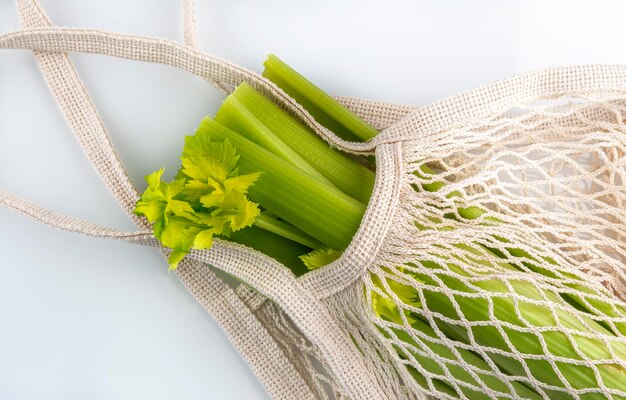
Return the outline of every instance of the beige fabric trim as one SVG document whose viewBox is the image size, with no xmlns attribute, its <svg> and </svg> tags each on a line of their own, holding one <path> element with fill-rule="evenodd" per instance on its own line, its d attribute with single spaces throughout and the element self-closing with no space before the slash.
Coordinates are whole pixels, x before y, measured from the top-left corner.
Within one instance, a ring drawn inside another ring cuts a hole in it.
<svg viewBox="0 0 626 400">
<path fill-rule="evenodd" d="M 231 87 L 245 81 L 282 105 L 309 126 L 332 145 L 345 151 L 360 154 L 371 154 L 379 144 L 422 138 L 469 121 L 504 111 L 516 104 L 523 104 L 533 99 L 553 97 L 563 93 L 578 94 L 623 90 L 626 86 L 626 66 L 589 65 L 551 68 L 536 71 L 486 85 L 451 97 L 413 111 L 399 123 L 382 132 L 378 137 L 366 143 L 347 142 L 320 125 L 298 104 L 272 83 L 256 73 L 215 57 L 210 56 L 168 40 L 91 30 L 90 29 L 53 28 L 29 29 L 0 35 L 0 48 L 22 48 L 40 51 L 57 52 L 78 52 L 104 54 L 134 60 L 160 63 L 175 66 L 211 81 Z"/>
<path fill-rule="evenodd" d="M 0 36 L 0 47 L 24 46 L 28 48 L 43 49 L 56 52 L 70 50 L 110 54 L 127 58 L 163 63 L 178 66 L 208 80 L 228 84 L 237 84 L 243 81 L 253 84 L 265 92 L 269 91 L 282 100 L 283 105 L 295 104 L 300 108 L 293 100 L 260 75 L 211 56 L 200 53 L 173 42 L 127 35 L 112 34 L 94 31 L 52 28 L 54 29 L 24 31 Z M 343 259 L 352 263 L 350 268 L 330 268 L 303 280 L 304 284 L 315 286 L 322 297 L 335 293 L 348 283 L 358 278 L 359 274 L 351 271 L 355 269 L 362 270 L 367 266 L 363 264 L 356 266 L 363 259 L 362 255 L 350 257 L 354 252 L 347 251 Z M 137 197 L 133 197 L 132 201 L 125 203 L 125 208 L 129 213 Z M 380 219 L 383 214 L 375 211 L 368 214 Z M 334 145 L 341 146 L 338 138 L 333 133 Z M 387 207 L 382 200 L 373 202 Z M 326 283 L 316 283 L 317 276 Z M 315 121 L 310 127 L 320 126 Z M 381 182 L 389 182 L 385 179 Z"/>
<path fill-rule="evenodd" d="M 196 7 L 195 0 L 182 0 L 183 37 L 185 45 L 192 48 L 198 48 L 199 44 L 197 29 L 196 12 Z M 225 93 L 229 93 L 231 90 L 225 85 L 219 82 L 212 82 L 216 87 Z"/>
<path fill-rule="evenodd" d="M 389 127 L 408 115 L 412 111 L 418 108 L 417 106 L 370 100 L 367 100 L 344 96 L 334 97 L 337 101 L 357 114 L 378 130 L 382 131 Z"/>
<path fill-rule="evenodd" d="M 184 43 L 190 47 L 197 48 L 199 43 L 198 39 L 196 18 L 195 7 L 195 0 L 183 0 L 182 3 L 183 23 Z"/>
<path fill-rule="evenodd" d="M 181 262 L 176 273 L 187 289 L 220 326 L 233 345 L 247 362 L 272 399 L 316 399 L 304 379 L 293 367 L 274 339 L 233 289 L 229 288 L 210 271 L 204 263 L 189 259 Z"/>
<path fill-rule="evenodd" d="M 307 273 L 300 278 L 301 284 L 317 298 L 323 299 L 344 289 L 362 276 L 376 257 L 388 231 L 398 202 L 400 185 L 402 178 L 402 161 L 400 144 L 392 144 L 380 145 L 376 151 L 377 166 L 375 186 L 365 214 L 358 231 L 349 246 L 338 260 L 320 269 Z"/>
<path fill-rule="evenodd" d="M 4 190 L 0 189 L 0 203 L 6 207 L 14 210 L 38 221 L 62 230 L 84 234 L 90 236 L 107 239 L 131 239 L 134 241 L 150 241 L 154 242 L 154 237 L 150 229 L 131 232 L 124 232 L 86 221 L 76 218 L 64 215 L 39 206 L 27 200 L 14 195 Z"/>
<path fill-rule="evenodd" d="M 309 399 L 315 398 L 302 377 L 292 366 L 268 332 L 233 290 L 216 277 L 204 263 L 189 259 L 177 271 L 177 275 L 192 294 L 221 327 L 273 398 L 288 399 L 298 398 Z M 150 228 L 146 221 L 135 216 L 132 211 L 138 195 L 115 154 L 103 124 L 72 63 L 66 54 L 37 53 L 35 56 L 55 98 L 82 147 L 104 182 L 127 213 L 140 228 Z M 0 190 L 0 203 L 41 221 L 69 231 L 79 232 L 99 237 L 131 240 L 144 244 L 159 246 L 148 229 L 134 233 L 122 232 L 55 213 Z M 48 25 L 50 21 L 35 0 L 18 0 L 18 7 L 22 24 L 26 27 Z"/>
<path fill-rule="evenodd" d="M 315 121 L 306 110 L 274 84 L 257 73 L 175 42 L 162 39 L 84 29 L 50 27 L 46 28 L 30 29 L 0 35 L 0 48 L 27 49 L 51 52 L 76 52 L 102 54 L 133 60 L 166 64 L 185 70 L 211 82 L 220 89 L 232 88 L 245 81 L 279 104 L 301 120 L 332 145 L 347 152 L 371 154 L 375 148 L 374 144 L 348 142 L 338 137 Z"/>
<path fill-rule="evenodd" d="M 292 273 L 274 260 L 260 253 L 252 251 L 242 252 L 239 245 L 221 241 L 209 251 L 192 251 L 185 262 L 177 270 L 184 283 L 188 285 L 186 278 L 199 285 L 213 274 L 203 265 L 207 263 L 216 266 L 239 278 L 279 305 L 308 339 L 320 349 L 326 363 L 335 371 L 339 371 L 337 378 L 347 391 L 359 399 L 381 399 L 385 398 L 377 384 L 369 380 L 369 375 L 361 357 L 321 302 L 313 297 L 309 290 L 304 290 Z M 86 223 L 33 205 L 19 198 L 0 192 L 0 203 L 61 229 L 69 230 L 103 238 L 123 240 L 145 245 L 161 247 L 156 241 L 141 233 L 133 234 L 120 232 L 94 224 Z M 199 280 L 187 273 L 189 268 L 208 270 L 203 280 Z M 198 266 L 190 260 L 203 261 Z M 229 336 L 234 335 L 235 331 L 227 330 Z M 208 281 L 204 285 L 216 284 Z M 263 357 L 258 361 L 267 362 Z M 229 294 L 228 300 L 233 301 Z M 256 333 L 249 332 L 253 337 Z"/>
</svg>

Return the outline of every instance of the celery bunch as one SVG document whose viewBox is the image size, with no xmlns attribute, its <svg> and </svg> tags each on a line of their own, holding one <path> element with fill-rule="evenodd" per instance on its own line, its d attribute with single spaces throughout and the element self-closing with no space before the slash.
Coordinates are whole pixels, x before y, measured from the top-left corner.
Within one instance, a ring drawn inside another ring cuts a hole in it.
<svg viewBox="0 0 626 400">
<path fill-rule="evenodd" d="M 168 262 L 173 269 L 191 248 L 206 249 L 211 247 L 214 235 L 228 235 L 243 228 L 250 226 L 260 212 L 257 204 L 250 201 L 246 196 L 248 189 L 258 178 L 260 174 L 256 172 L 241 176 L 236 167 L 239 158 L 233 145 L 229 141 L 213 142 L 202 136 L 189 136 L 186 141 L 181 159 L 182 166 L 177 178 L 171 182 L 167 183 L 160 180 L 165 170 L 161 169 L 147 176 L 148 187 L 136 205 L 135 213 L 146 217 L 153 225 L 154 235 L 163 245 L 172 249 Z"/>
<path fill-rule="evenodd" d="M 476 279 L 469 285 L 463 278 L 482 278 L 469 263 L 491 263 L 494 257 L 503 259 L 495 266 L 504 272 L 533 272 L 553 279 L 558 277 L 526 252 L 494 234 L 493 243 L 503 244 L 508 253 L 524 261 L 511 264 L 499 246 L 460 243 L 453 246 L 468 256 L 458 259 L 432 253 L 427 261 L 417 259 L 404 266 L 384 266 L 385 276 L 371 275 L 374 288 L 368 300 L 377 316 L 391 324 L 380 333 L 395 340 L 398 357 L 407 361 L 407 370 L 419 386 L 429 388 L 425 378 L 409 361 L 413 360 L 430 373 L 443 377 L 434 380 L 435 390 L 451 397 L 476 399 L 493 398 L 479 388 L 488 388 L 500 398 L 578 398 L 565 393 L 565 389 L 579 390 L 578 399 L 607 398 L 602 389 L 626 392 L 626 345 L 616 340 L 626 334 L 623 322 L 608 326 L 599 317 L 626 317 L 626 310 L 587 297 L 591 290 L 570 280 L 562 285 L 571 290 L 562 295 L 521 280 Z M 136 212 L 154 222 L 154 235 L 167 247 L 173 248 L 169 266 L 174 267 L 191 248 L 209 248 L 214 236 L 248 245 L 277 259 L 299 275 L 310 269 L 320 268 L 338 258 L 357 232 L 373 188 L 375 176 L 361 161 L 329 147 L 314 132 L 244 82 L 224 102 L 214 118 L 204 118 L 194 135 L 186 138 L 181 170 L 171 183 L 161 182 L 162 170 L 148 176 L 148 188 L 137 205 Z M 273 55 L 266 59 L 264 75 L 303 105 L 317 121 L 347 140 L 370 140 L 378 132 Z M 479 218 L 486 212 L 478 207 L 459 207 L 446 214 L 447 220 L 468 221 Z M 445 187 L 445 182 L 432 181 L 414 189 L 435 192 Z M 500 329 L 488 324 L 466 324 L 490 320 L 491 313 L 508 327 Z M 424 164 L 415 175 L 428 180 L 436 172 Z M 460 346 L 453 351 L 438 340 L 440 334 Z M 524 302 L 506 295 L 511 289 L 524 298 L 541 302 Z M 474 343 L 494 350 L 486 352 L 473 351 L 466 347 Z M 433 319 L 425 317 L 419 298 L 427 303 Z M 390 277 L 400 274 L 416 284 L 404 284 Z M 485 229 L 502 222 L 492 217 L 486 219 Z M 567 361 L 552 364 L 540 356 L 546 355 Z M 586 312 L 582 320 L 570 314 L 569 309 Z M 620 359 L 622 364 L 600 362 L 613 357 Z M 571 337 L 554 328 L 565 325 Z M 407 328 L 421 334 L 418 342 Z M 459 363 L 471 365 L 471 371 L 460 368 Z M 483 297 L 474 295 L 488 293 L 490 304 Z M 451 229 L 442 220 L 440 230 Z M 419 230 L 430 229 L 415 223 Z M 443 378 L 451 375 L 454 383 Z M 438 362 L 427 355 L 437 355 Z"/>
</svg>

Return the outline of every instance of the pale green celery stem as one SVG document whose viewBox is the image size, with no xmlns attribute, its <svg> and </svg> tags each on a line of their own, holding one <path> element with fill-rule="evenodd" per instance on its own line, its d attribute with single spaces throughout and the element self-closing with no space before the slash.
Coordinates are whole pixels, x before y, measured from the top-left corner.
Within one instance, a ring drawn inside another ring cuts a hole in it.
<svg viewBox="0 0 626 400">
<path fill-rule="evenodd" d="M 274 134 L 335 186 L 348 195 L 364 204 L 368 203 L 374 186 L 375 174 L 362 164 L 337 150 L 332 148 L 314 132 L 301 123 L 247 84 L 243 82 L 230 96 L 234 98 L 267 127 Z"/>
<path fill-rule="evenodd" d="M 598 387 L 592 371 L 583 366 L 561 364 L 561 371 L 571 385 L 583 387 Z M 542 334 L 552 354 L 575 359 L 580 359 L 565 335 L 553 332 L 547 332 Z M 526 307 L 526 303 L 520 302 L 518 306 L 524 317 L 534 326 L 555 326 L 551 312 L 547 307 L 534 305 Z M 512 280 L 511 284 L 517 293 L 533 299 L 543 299 L 544 295 L 549 301 L 565 306 L 563 300 L 551 291 L 540 289 L 527 282 L 519 280 Z M 589 329 L 568 312 L 557 310 L 557 314 L 561 324 L 583 332 L 607 334 L 603 326 L 590 318 L 583 317 L 583 321 L 591 328 Z M 574 340 L 585 355 L 592 359 L 605 359 L 609 357 L 608 349 L 601 339 L 588 339 L 575 335 Z M 626 390 L 626 372 L 623 368 L 607 365 L 599 365 L 598 368 L 606 386 L 616 389 Z M 478 300 L 460 297 L 457 301 L 468 321 L 489 320 L 487 303 L 478 305 Z M 542 354 L 542 349 L 535 335 L 508 330 L 509 337 L 518 350 L 532 354 Z M 505 351 L 509 350 L 497 331 L 492 327 L 476 327 L 472 329 L 476 342 L 498 348 Z M 427 303 L 432 309 L 454 319 L 459 318 L 446 295 L 426 292 Z M 538 360 L 534 361 L 528 361 L 533 376 L 545 383 L 560 386 L 558 379 L 547 362 Z M 496 314 L 502 321 L 521 324 L 521 321 L 515 321 L 515 311 L 512 300 L 493 296 Z M 524 376 L 524 369 L 515 359 L 493 353 L 489 353 L 493 361 L 512 374 Z M 437 325 L 447 334 L 459 340 L 469 343 L 469 335 L 463 326 L 441 323 Z M 491 280 L 477 282 L 473 284 L 493 293 L 506 293 L 508 289 L 501 280 Z M 471 291 L 466 285 L 452 278 L 445 278 L 444 285 L 453 289 Z M 620 359 L 626 359 L 626 347 L 617 342 L 612 342 L 613 350 Z M 464 244 L 458 244 L 454 246 L 478 255 L 480 251 Z M 468 276 L 461 268 L 449 262 L 447 267 L 459 274 Z M 519 270 L 514 266 L 503 261 L 498 265 L 510 270 Z M 569 399 L 571 396 L 553 392 L 552 396 Z M 429 277 L 420 275 L 419 279 L 435 284 Z M 473 209 L 467 216 L 478 217 L 480 213 Z M 425 263 L 432 267 L 437 269 L 437 264 Z M 468 262 L 481 262 L 477 258 Z"/>
<path fill-rule="evenodd" d="M 449 396 L 458 396 L 458 393 L 452 388 L 448 385 L 442 381 L 437 379 L 433 379 L 433 385 L 436 391 L 438 392 L 447 394 Z M 426 388 L 428 385 L 426 380 L 424 376 L 419 373 L 415 368 L 407 364 L 406 367 L 413 379 L 421 386 Z"/>
<path fill-rule="evenodd" d="M 245 245 L 261 252 L 288 267 L 296 276 L 300 276 L 309 271 L 299 257 L 311 251 L 311 249 L 295 242 L 270 232 L 262 230 L 254 225 L 231 233 L 230 237 L 225 239 Z"/>
<path fill-rule="evenodd" d="M 566 293 L 566 297 L 576 305 L 593 315 L 603 315 L 612 318 L 622 318 L 626 317 L 626 311 L 618 305 L 609 304 L 601 299 L 583 296 L 582 295 Z M 525 266 L 533 271 L 544 275 L 554 279 L 559 279 L 558 275 L 552 271 L 546 268 L 536 266 L 531 262 L 522 262 Z M 594 295 L 598 294 L 593 289 L 585 285 L 569 282 L 564 282 L 563 286 L 573 289 L 581 293 Z M 527 259 L 531 261 L 535 261 L 533 257 L 523 249 L 511 248 L 507 247 L 506 250 L 513 256 Z M 613 322 L 613 325 L 619 334 L 626 335 L 626 322 Z M 581 277 L 565 272 L 560 272 L 567 278 L 580 281 Z M 543 259 L 553 265 L 557 265 L 556 261 L 550 258 Z M 495 239 L 505 243 L 510 243 L 499 236 Z M 603 326 L 609 329 L 609 324 L 603 321 Z M 594 309 L 592 309 L 584 303 L 588 303 Z"/>
<path fill-rule="evenodd" d="M 620 317 L 622 318 L 626 316 L 626 310 L 617 307 L 598 299 L 580 296 L 575 294 L 565 293 L 561 295 L 574 305 L 573 306 L 583 310 L 593 315 L 613 317 Z M 483 215 L 485 211 L 477 207 L 472 206 L 470 207 L 457 209 L 458 214 L 463 218 L 471 220 L 476 219 Z M 558 279 L 558 275 L 548 269 L 539 267 L 530 262 L 522 262 L 526 267 L 535 272 L 551 278 Z M 586 294 L 597 294 L 591 289 L 586 286 L 568 282 L 564 282 L 563 286 L 579 291 Z M 516 257 L 526 258 L 532 261 L 533 259 L 526 251 L 512 247 L 507 247 L 507 251 L 512 255 Z M 626 323 L 622 322 L 617 322 L 613 324 L 617 333 L 626 334 Z M 436 191 L 445 185 L 443 182 L 436 182 L 430 186 L 422 185 L 428 191 Z M 423 164 L 420 169 L 426 174 L 435 174 L 435 171 Z M 484 247 L 500 258 L 508 258 L 495 249 Z M 495 240 L 505 243 L 511 243 L 507 240 L 494 235 Z M 564 273 L 567 277 L 580 281 L 580 277 Z M 609 331 L 612 332 L 608 323 L 601 322 L 602 326 Z M 452 192 L 447 197 L 461 196 L 460 192 Z M 544 260 L 554 265 L 558 264 L 552 259 L 547 258 Z M 594 310 L 585 304 L 585 300 L 592 307 L 596 309 Z M 499 222 L 492 217 L 490 222 Z M 520 270 L 518 267 L 512 264 L 515 269 Z"/>
<path fill-rule="evenodd" d="M 467 363 L 485 372 L 473 371 L 478 380 L 463 367 L 452 363 L 445 363 L 450 375 L 455 379 L 480 388 L 484 385 L 494 391 L 506 394 L 511 394 L 508 386 L 498 378 L 488 374 L 494 372 L 488 363 L 474 353 L 462 348 L 457 348 L 461 361 L 453 351 L 444 345 L 424 338 L 419 345 L 405 330 L 392 329 L 396 336 L 404 342 L 417 349 L 423 349 L 424 344 L 439 357 L 452 361 Z M 430 373 L 441 375 L 445 374 L 443 367 L 434 359 L 426 355 L 411 351 L 412 355 L 420 365 Z M 510 382 L 515 391 L 513 394 L 525 399 L 542 399 L 536 392 L 517 382 Z M 439 339 L 432 327 L 419 319 L 410 324 L 413 328 L 434 339 Z M 464 395 L 472 399 L 489 399 L 490 397 L 460 384 L 459 386 Z"/>
<path fill-rule="evenodd" d="M 516 308 L 532 326 L 543 327 L 555 326 L 551 310 L 547 307 L 521 301 L 515 304 L 512 299 L 497 295 L 507 293 L 508 289 L 503 281 L 495 279 L 482 281 L 474 281 L 473 284 L 490 293 L 496 318 L 515 325 L 524 326 L 524 322 L 517 318 Z M 585 366 L 559 363 L 560 370 L 571 385 L 577 388 L 598 388 L 593 372 Z M 545 341 L 548 349 L 553 355 L 579 360 L 581 356 L 575 351 L 567 337 L 559 332 L 544 332 L 540 334 Z M 464 297 L 457 295 L 455 299 L 466 319 L 473 321 L 489 321 L 490 317 L 486 300 Z M 541 344 L 534 334 L 504 328 L 507 336 L 518 351 L 529 354 L 544 354 Z M 609 358 L 608 348 L 602 339 L 588 339 L 574 334 L 573 340 L 585 356 L 593 360 L 600 360 Z M 429 309 L 453 319 L 459 318 L 448 295 L 431 291 L 425 288 L 423 293 Z M 472 328 L 474 338 L 478 344 L 510 351 L 504 339 L 494 326 L 476 326 Z M 626 391 L 626 370 L 616 365 L 597 364 L 597 368 L 606 387 Z M 547 361 L 526 359 L 526 362 L 534 378 L 551 385 L 563 387 Z M 515 280 L 508 281 L 516 292 L 523 296 L 536 299 L 545 295 L 548 300 L 557 304 L 564 305 L 562 300 L 550 291 L 538 289 L 528 282 Z M 585 319 L 591 330 L 566 311 L 556 311 L 561 324 L 573 329 L 588 333 L 606 333 L 603 328 L 590 319 Z M 488 355 L 493 361 L 510 374 L 521 376 L 526 375 L 520 363 L 513 358 L 489 351 Z M 443 323 L 436 318 L 440 329 L 454 339 L 470 343 L 467 329 L 461 325 Z M 475 292 L 459 279 L 439 274 L 445 286 L 451 289 L 471 293 Z M 624 359 L 624 346 L 616 341 L 612 341 L 611 346 L 619 358 Z M 446 266 L 461 276 L 469 276 L 461 268 L 449 262 Z M 420 274 L 416 277 L 429 285 L 440 285 L 426 275 Z M 435 269 L 442 269 L 434 262 L 421 262 L 426 266 Z M 560 392 L 560 398 L 572 398 Z"/>
<path fill-rule="evenodd" d="M 582 294 L 589 294 L 593 295 L 598 294 L 590 288 L 584 285 L 570 282 L 562 282 L 561 286 L 573 289 L 581 293 L 581 295 L 573 293 L 563 293 L 560 295 L 573 306 L 592 315 L 624 318 L 626 314 L 624 310 L 598 299 L 582 296 Z M 512 256 L 521 258 L 520 262 L 527 268 L 534 272 L 553 279 L 560 279 L 559 275 L 549 269 L 535 265 L 532 261 L 536 261 L 529 253 L 522 249 L 511 247 L 506 247 L 506 249 Z M 460 216 L 467 219 L 476 219 L 486 212 L 477 207 L 468 207 L 457 209 Z M 612 326 L 603 321 L 596 321 L 610 333 L 615 333 L 626 334 L 626 323 L 622 322 L 613 323 L 613 326 L 617 332 L 613 332 Z M 495 248 L 491 248 L 483 245 L 483 247 L 495 255 L 501 258 L 508 259 L 508 257 L 499 250 Z M 580 280 L 580 277 L 564 272 L 561 273 L 570 279 L 576 280 Z M 510 244 L 510 241 L 494 235 L 494 239 L 505 244 Z M 545 261 L 553 265 L 557 265 L 556 261 L 550 258 L 544 258 Z M 517 270 L 524 271 L 513 262 L 511 266 Z"/>
<path fill-rule="evenodd" d="M 613 331 L 607 329 L 605 324 L 593 319 L 593 315 L 585 308 L 582 310 L 586 312 L 590 315 L 583 315 L 579 317 L 588 325 L 588 329 L 576 318 L 568 312 L 561 311 L 557 311 L 558 316 L 561 323 L 566 325 L 567 327 L 585 331 L 591 329 L 591 332 L 603 334 L 613 334 Z M 565 307 L 566 305 L 563 300 L 570 302 L 569 295 L 564 297 L 563 294 L 558 295 L 551 290 L 538 288 L 528 282 L 515 280 L 513 285 L 517 292 L 522 294 L 529 298 L 537 300 L 543 300 L 544 296 L 551 301 Z M 626 361 L 626 345 L 616 343 L 614 350 L 617 356 Z M 458 244 L 454 246 L 476 255 L 480 255 L 480 251 L 464 244 Z M 502 262 L 497 265 L 512 271 L 517 271 L 520 269 L 508 262 Z M 490 264 L 490 262 L 485 260 L 470 259 L 471 262 Z M 484 247 L 484 250 L 493 253 L 490 249 Z M 500 290 L 505 291 L 504 285 Z M 547 275 L 556 278 L 556 275 Z M 571 285 L 573 286 L 580 287 L 580 285 Z M 491 286 L 488 288 L 492 289 L 495 287 Z M 535 312 L 531 314 L 535 317 Z"/>
<path fill-rule="evenodd" d="M 378 131 L 362 119 L 339 103 L 332 97 L 290 67 L 274 55 L 269 55 L 264 63 L 265 67 L 263 75 L 273 82 L 305 108 L 319 123 L 346 140 L 355 141 L 368 141 L 377 135 Z"/>
<path fill-rule="evenodd" d="M 196 134 L 204 132 L 216 141 L 227 139 L 235 146 L 240 157 L 238 165 L 241 174 L 261 172 L 261 177 L 250 187 L 248 195 L 250 199 L 261 204 L 264 208 L 275 214 L 285 221 L 308 234 L 328 247 L 337 250 L 344 250 L 349 244 L 357 230 L 365 211 L 366 206 L 333 187 L 329 186 L 310 176 L 301 172 L 289 163 L 251 141 L 209 118 L 204 118 Z"/>
<path fill-rule="evenodd" d="M 292 148 L 287 145 L 268 128 L 248 110 L 233 96 L 228 96 L 222 104 L 215 116 L 215 120 L 236 132 L 241 134 L 261 146 L 294 165 L 294 166 L 325 183 L 332 186 L 332 183 L 307 162 L 296 152 Z"/>
<path fill-rule="evenodd" d="M 324 246 L 321 243 L 300 230 L 286 223 L 282 222 L 263 213 L 262 213 L 254 220 L 254 225 L 259 228 L 268 231 L 295 242 L 313 249 L 318 249 Z"/>
</svg>

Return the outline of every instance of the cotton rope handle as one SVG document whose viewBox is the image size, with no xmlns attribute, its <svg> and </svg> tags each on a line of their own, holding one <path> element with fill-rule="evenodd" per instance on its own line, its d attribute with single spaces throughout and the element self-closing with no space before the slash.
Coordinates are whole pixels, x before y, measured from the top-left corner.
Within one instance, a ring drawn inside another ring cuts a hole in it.
<svg viewBox="0 0 626 400">
<path fill-rule="evenodd" d="M 313 399 L 314 395 L 265 328 L 246 306 L 237 294 L 212 273 L 203 263 L 189 260 L 182 263 L 177 274 L 186 287 L 221 327 L 230 340 L 250 366 L 272 398 L 289 399 L 298 398 Z M 64 114 L 70 119 L 75 117 L 76 108 L 72 109 L 71 104 L 79 103 L 82 107 L 78 109 L 84 118 L 77 119 L 82 122 L 91 121 L 91 125 L 72 124 L 72 129 L 81 143 L 85 142 L 82 132 L 93 130 L 104 140 L 108 140 L 108 136 L 71 62 L 65 54 L 38 54 L 37 58 L 52 89 L 55 78 L 60 78 L 73 82 L 74 86 L 60 93 L 58 87 L 53 92 Z M 159 245 L 148 231 L 135 233 L 121 232 L 51 212 L 24 200 L 18 198 L 5 191 L 0 191 L 0 201 L 9 207 L 47 223 L 66 230 L 75 231 L 99 237 L 132 239 L 155 246 Z M 126 188 L 126 193 L 121 190 L 113 190 L 114 196 L 119 200 L 138 196 L 125 175 L 116 174 L 121 168 L 116 157 L 114 157 L 98 171 L 109 188 Z M 42 26 L 49 26 L 50 22 L 36 1 L 18 1 L 18 8 L 23 27 Z M 190 39 L 188 9 L 193 7 L 193 1 L 185 1 L 185 38 L 188 43 Z M 141 219 L 134 219 L 141 225 Z M 82 146 L 88 150 L 90 146 Z"/>
<path fill-rule="evenodd" d="M 174 66 L 192 73 L 211 82 L 231 86 L 247 82 L 286 108 L 332 145 L 342 150 L 358 154 L 371 154 L 379 144 L 409 140 L 415 140 L 473 120 L 507 110 L 516 105 L 523 104 L 538 98 L 548 98 L 564 94 L 583 94 L 601 91 L 624 91 L 626 87 L 626 65 L 588 65 L 542 69 L 486 85 L 413 110 L 404 118 L 367 143 L 356 143 L 343 140 L 319 124 L 296 102 L 280 89 L 257 73 L 175 42 L 162 39 L 84 29 L 53 27 L 49 28 L 27 29 L 0 35 L 0 48 L 27 49 L 52 52 L 77 52 L 102 54 L 139 61 L 153 62 Z M 385 103 L 379 103 L 381 107 L 394 107 Z M 394 106 L 401 109 L 407 106 Z"/>
<path fill-rule="evenodd" d="M 183 30 L 184 42 L 188 47 L 198 48 L 198 36 L 196 19 L 195 4 L 195 0 L 182 0 L 183 26 Z"/>
<path fill-rule="evenodd" d="M 337 376 L 337 380 L 346 392 L 357 398 L 369 398 L 376 399 L 385 397 L 380 388 L 367 372 L 363 359 L 347 338 L 341 331 L 325 307 L 299 286 L 293 275 L 283 267 L 272 260 L 265 267 L 270 270 L 259 274 L 263 269 L 257 264 L 262 261 L 246 262 L 236 257 L 232 260 L 233 253 L 241 253 L 229 245 L 222 248 L 214 247 L 213 256 L 203 260 L 220 267 L 226 261 L 229 267 L 233 265 L 241 265 L 239 277 L 276 302 L 291 318 L 313 345 L 320 349 L 327 366 L 333 371 L 342 371 Z M 65 75 L 60 77 L 55 75 L 59 71 L 51 71 L 53 75 L 46 77 L 53 93 L 61 105 L 69 122 L 91 161 L 127 212 L 132 218 L 132 208 L 138 195 L 130 182 L 117 158 L 100 120 L 70 61 L 67 59 L 65 65 L 56 66 L 65 68 Z M 90 109 L 89 105 L 96 116 L 101 137 L 89 137 L 94 126 L 89 125 L 87 130 L 82 132 L 71 124 L 83 108 Z M 216 61 L 218 75 L 205 77 L 211 81 L 224 82 L 237 67 L 221 61 Z M 43 54 L 37 58 L 48 57 L 48 63 L 58 54 Z M 126 193 L 120 193 L 118 181 L 125 183 Z M 77 90 L 79 99 L 77 105 L 72 89 Z M 112 177 L 110 172 L 111 166 L 118 167 Z M 184 274 L 185 268 L 181 265 L 178 275 Z M 40 59 L 44 75 L 46 63 L 42 63 Z M 73 77 L 75 82 L 68 82 L 68 77 Z M 254 335 L 241 335 L 248 339 Z M 255 77 L 263 81 L 264 77 Z M 63 102 L 69 101 L 69 107 Z M 228 272 L 233 272 L 226 268 L 222 268 Z M 281 283 L 281 277 L 287 281 Z"/>
</svg>

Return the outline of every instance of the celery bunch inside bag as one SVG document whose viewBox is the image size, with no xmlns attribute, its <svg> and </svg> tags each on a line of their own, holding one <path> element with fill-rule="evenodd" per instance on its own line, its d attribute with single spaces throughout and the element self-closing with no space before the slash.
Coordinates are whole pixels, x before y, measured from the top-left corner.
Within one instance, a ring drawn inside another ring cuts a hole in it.
<svg viewBox="0 0 626 400">
<path fill-rule="evenodd" d="M 608 301 L 605 290 L 571 269 L 568 261 L 554 256 L 547 243 L 514 225 L 506 214 L 486 204 L 470 203 L 440 162 L 416 162 L 407 176 L 411 190 L 406 196 L 417 200 L 403 208 L 405 228 L 424 240 L 417 249 L 407 244 L 396 249 L 404 261 L 373 266 L 364 280 L 362 300 L 368 305 L 381 346 L 389 352 L 406 386 L 443 398 L 605 399 L 626 396 L 626 306 L 618 300 Z M 181 169 L 172 181 L 164 182 L 162 169 L 146 177 L 149 185 L 134 211 L 152 221 L 155 237 L 172 251 L 168 262 L 173 269 L 191 249 L 209 249 L 214 239 L 236 241 L 275 258 L 298 276 L 338 260 L 357 232 L 374 188 L 376 175 L 365 158 L 346 154 L 332 148 L 308 127 L 244 82 L 224 101 L 214 118 L 206 117 L 193 135 L 184 140 Z M 379 132 L 274 56 L 266 59 L 264 75 L 304 107 L 315 120 L 345 140 L 368 141 Z M 368 344 L 355 338 L 355 342 L 364 353 Z"/>
</svg>

